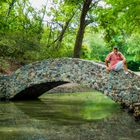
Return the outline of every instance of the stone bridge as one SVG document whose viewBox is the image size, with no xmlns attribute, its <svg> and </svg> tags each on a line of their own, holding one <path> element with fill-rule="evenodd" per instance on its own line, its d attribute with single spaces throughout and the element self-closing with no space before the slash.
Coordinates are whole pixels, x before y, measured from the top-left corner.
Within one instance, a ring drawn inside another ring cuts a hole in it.
<svg viewBox="0 0 140 140">
<path fill-rule="evenodd" d="M 0 79 L 0 98 L 3 99 L 32 99 L 36 98 L 47 91 L 55 87 L 66 83 L 70 83 L 71 82 L 80 84 L 97 90 L 100 91 L 108 96 L 113 100 L 121 104 L 123 104 L 132 108 L 135 105 L 139 105 L 140 101 L 140 76 L 137 75 L 131 71 L 130 70 L 128 75 L 126 75 L 123 71 L 115 72 L 113 71 L 109 74 L 106 73 L 105 66 L 102 64 L 97 63 L 92 61 L 70 58 L 60 58 L 58 59 L 50 59 L 39 62 L 36 62 L 22 67 L 16 71 L 10 76 L 1 76 Z"/>
</svg>

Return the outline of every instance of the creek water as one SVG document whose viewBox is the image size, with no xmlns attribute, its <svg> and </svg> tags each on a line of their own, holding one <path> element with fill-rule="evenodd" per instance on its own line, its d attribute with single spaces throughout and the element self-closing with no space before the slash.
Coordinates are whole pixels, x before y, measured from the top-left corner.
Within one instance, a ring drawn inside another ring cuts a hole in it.
<svg viewBox="0 0 140 140">
<path fill-rule="evenodd" d="M 119 105 L 115 103 L 107 97 L 98 92 L 94 92 L 76 93 L 69 94 L 71 93 L 61 94 L 63 93 L 53 94 L 48 94 L 46 93 L 37 100 L 31 101 L 24 101 L 4 102 L 0 102 L 0 140 L 140 140 L 140 122 L 135 122 L 134 118 L 129 114 L 125 111 L 121 109 Z"/>
</svg>

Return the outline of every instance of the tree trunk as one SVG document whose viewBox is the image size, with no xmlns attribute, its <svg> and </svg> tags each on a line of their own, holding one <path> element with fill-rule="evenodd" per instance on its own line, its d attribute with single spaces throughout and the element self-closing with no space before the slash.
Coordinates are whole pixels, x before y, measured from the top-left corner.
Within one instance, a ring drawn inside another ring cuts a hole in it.
<svg viewBox="0 0 140 140">
<path fill-rule="evenodd" d="M 75 11 L 74 13 L 72 13 L 71 17 L 67 20 L 62 28 L 62 30 L 60 34 L 57 38 L 57 40 L 56 38 L 53 42 L 53 45 L 55 42 L 56 44 L 56 48 L 59 48 L 63 39 L 65 33 L 68 27 L 70 22 L 74 16 L 75 15 Z M 56 43 L 56 42 L 57 42 L 58 43 Z"/>
<path fill-rule="evenodd" d="M 83 8 L 82 9 L 80 19 L 80 24 L 77 34 L 74 48 L 74 52 L 73 57 L 76 58 L 80 58 L 80 52 L 81 48 L 84 35 L 84 31 L 86 26 L 86 20 L 85 20 L 87 13 L 90 8 L 90 3 L 91 5 L 92 0 L 84 0 Z"/>
</svg>

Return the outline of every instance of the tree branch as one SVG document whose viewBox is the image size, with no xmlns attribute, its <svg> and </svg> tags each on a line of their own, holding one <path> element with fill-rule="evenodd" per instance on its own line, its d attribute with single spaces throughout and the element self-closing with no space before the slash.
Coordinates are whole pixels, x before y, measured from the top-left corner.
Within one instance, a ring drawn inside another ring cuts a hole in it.
<svg viewBox="0 0 140 140">
<path fill-rule="evenodd" d="M 17 0 L 12 0 L 11 4 L 9 6 L 8 13 L 7 11 L 7 15 L 8 17 L 10 13 L 12 8 L 14 5 L 16 1 Z"/>
</svg>

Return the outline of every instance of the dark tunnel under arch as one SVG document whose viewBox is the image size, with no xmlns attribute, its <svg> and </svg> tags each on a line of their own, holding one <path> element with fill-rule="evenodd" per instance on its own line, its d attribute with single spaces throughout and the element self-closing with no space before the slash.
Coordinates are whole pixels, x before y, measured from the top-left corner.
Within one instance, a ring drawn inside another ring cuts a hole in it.
<svg viewBox="0 0 140 140">
<path fill-rule="evenodd" d="M 36 99 L 44 93 L 60 85 L 62 85 L 70 82 L 62 81 L 58 81 L 56 82 L 49 82 L 37 84 L 31 86 L 25 89 L 14 96 L 11 100 L 27 100 Z"/>
</svg>

